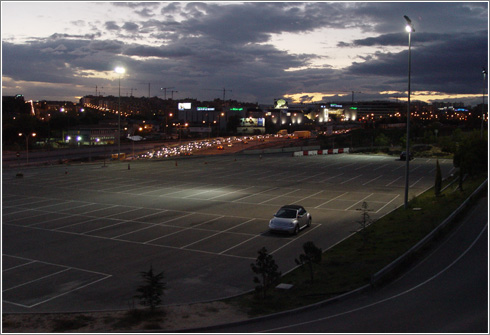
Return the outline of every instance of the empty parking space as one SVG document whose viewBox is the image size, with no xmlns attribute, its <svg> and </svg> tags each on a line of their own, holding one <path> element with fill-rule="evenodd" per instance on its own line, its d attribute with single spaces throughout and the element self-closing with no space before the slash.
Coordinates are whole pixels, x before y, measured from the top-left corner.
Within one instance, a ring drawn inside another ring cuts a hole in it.
<svg viewBox="0 0 490 335">
<path fill-rule="evenodd" d="M 4 254 L 2 257 L 3 265 L 2 270 L 3 274 L 2 287 L 3 303 L 25 308 L 32 308 L 62 296 L 69 294 L 110 277 L 110 275 L 56 264 L 48 263 L 32 259 L 28 259 Z"/>
<path fill-rule="evenodd" d="M 363 202 L 367 203 L 374 219 L 401 205 L 404 183 L 404 163 L 390 157 L 354 155 L 292 157 L 288 155 L 266 156 L 219 156 L 175 161 L 131 161 L 131 170 L 123 163 L 113 163 L 103 167 L 99 164 L 32 168 L 24 172 L 25 178 L 15 178 L 15 171 L 3 171 L 3 199 L 4 293 L 4 310 L 25 311 L 40 308 L 47 311 L 61 309 L 69 305 L 74 291 L 95 290 L 90 297 L 100 295 L 107 308 L 126 308 L 128 303 L 122 297 L 131 296 L 136 276 L 152 264 L 157 264 L 166 272 L 171 289 L 166 298 L 169 304 L 222 297 L 224 291 L 236 293 L 253 288 L 249 264 L 254 261 L 260 248 L 264 247 L 276 257 L 283 273 L 295 266 L 294 260 L 304 242 L 311 240 L 324 250 L 355 231 Z M 268 232 L 268 221 L 280 206 L 293 203 L 302 204 L 313 215 L 313 225 L 296 236 L 276 235 Z M 411 162 L 410 195 L 416 195 L 433 185 L 435 160 L 416 160 Z M 198 286 L 185 286 L 182 282 L 190 267 L 201 270 Z M 452 172 L 451 161 L 440 161 L 444 176 Z M 80 308 L 90 309 L 94 301 L 84 301 L 78 296 Z M 97 282 L 109 278 L 114 281 L 108 286 Z M 212 270 L 225 267 L 220 273 Z"/>
</svg>

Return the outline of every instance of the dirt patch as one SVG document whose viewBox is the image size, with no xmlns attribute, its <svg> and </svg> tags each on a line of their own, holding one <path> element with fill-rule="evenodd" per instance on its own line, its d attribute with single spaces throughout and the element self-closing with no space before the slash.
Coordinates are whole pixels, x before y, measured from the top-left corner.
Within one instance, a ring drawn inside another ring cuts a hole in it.
<svg viewBox="0 0 490 335">
<path fill-rule="evenodd" d="M 57 332 L 90 333 L 135 331 L 142 330 L 159 330 L 166 331 L 190 329 L 240 321 L 249 319 L 246 313 L 231 305 L 217 301 L 215 302 L 184 305 L 166 306 L 152 313 L 147 310 L 140 309 L 127 311 L 72 313 L 14 314 L 2 314 L 3 333 L 46 333 Z"/>
</svg>

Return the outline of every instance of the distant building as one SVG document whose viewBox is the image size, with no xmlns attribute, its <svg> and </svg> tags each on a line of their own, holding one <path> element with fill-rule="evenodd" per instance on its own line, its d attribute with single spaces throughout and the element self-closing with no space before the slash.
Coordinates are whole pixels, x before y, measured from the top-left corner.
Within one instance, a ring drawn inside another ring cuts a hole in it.
<svg viewBox="0 0 490 335">
<path fill-rule="evenodd" d="M 83 125 L 78 127 L 63 131 L 63 142 L 67 144 L 74 145 L 82 146 L 89 145 L 100 145 L 115 144 L 117 136 L 118 128 L 117 126 L 107 125 Z"/>
</svg>

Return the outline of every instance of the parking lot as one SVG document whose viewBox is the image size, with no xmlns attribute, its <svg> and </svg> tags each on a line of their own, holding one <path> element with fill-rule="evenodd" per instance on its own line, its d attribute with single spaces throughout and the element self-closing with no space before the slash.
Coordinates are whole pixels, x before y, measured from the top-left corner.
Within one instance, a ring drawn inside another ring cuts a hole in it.
<svg viewBox="0 0 490 335">
<path fill-rule="evenodd" d="M 3 312 L 64 311 L 126 309 L 133 305 L 137 287 L 142 283 L 140 273 L 152 267 L 157 272 L 164 271 L 168 288 L 165 292 L 164 303 L 169 304 L 212 300 L 242 293 L 255 287 L 250 264 L 255 261 L 259 248 L 266 247 L 284 273 L 295 267 L 294 259 L 302 252 L 302 244 L 309 240 L 325 250 L 353 233 L 359 226 L 361 204 L 366 201 L 372 218 L 377 218 L 403 204 L 405 164 L 394 157 L 345 154 L 295 157 L 283 154 L 258 156 L 250 155 L 213 156 L 153 161 L 116 162 L 105 165 L 99 163 L 62 166 L 23 168 L 24 178 L 16 178 L 14 169 L 3 171 L 3 258 Z M 268 221 L 280 206 L 291 203 L 302 204 L 313 216 L 313 225 L 296 236 L 275 235 L 268 232 Z M 417 158 L 410 162 L 410 198 L 434 186 L 436 160 Z M 439 160 L 444 177 L 452 172 L 452 160 Z"/>
</svg>

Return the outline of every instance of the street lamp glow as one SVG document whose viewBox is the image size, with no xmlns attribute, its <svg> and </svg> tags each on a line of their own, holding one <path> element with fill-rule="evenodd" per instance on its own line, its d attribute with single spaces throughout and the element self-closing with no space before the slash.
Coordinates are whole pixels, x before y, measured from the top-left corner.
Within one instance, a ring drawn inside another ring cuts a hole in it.
<svg viewBox="0 0 490 335">
<path fill-rule="evenodd" d="M 405 21 L 406 19 L 407 24 L 405 28 L 405 29 L 408 33 L 415 32 L 415 30 L 412 24 L 412 22 L 408 16 L 404 15 Z"/>
</svg>

